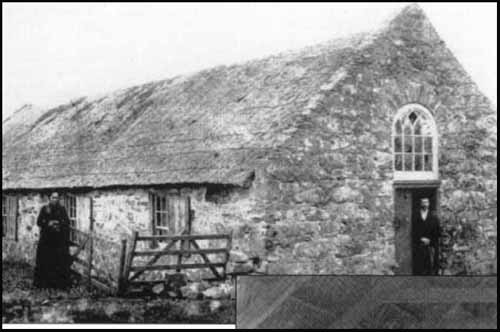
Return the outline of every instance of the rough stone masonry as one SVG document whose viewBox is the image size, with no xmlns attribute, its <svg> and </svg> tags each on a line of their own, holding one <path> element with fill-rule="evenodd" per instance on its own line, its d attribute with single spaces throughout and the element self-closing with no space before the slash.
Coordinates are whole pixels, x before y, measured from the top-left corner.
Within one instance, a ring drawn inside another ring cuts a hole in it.
<svg viewBox="0 0 500 332">
<path fill-rule="evenodd" d="M 76 194 L 80 228 L 87 229 L 89 199 L 93 200 L 97 232 L 115 242 L 135 230 L 151 233 L 149 192 L 154 189 L 174 195 L 190 196 L 194 214 L 193 233 L 234 233 L 233 263 L 242 271 L 271 274 L 393 274 L 396 267 L 394 237 L 393 155 L 390 134 L 395 113 L 407 104 L 418 104 L 429 110 L 436 122 L 439 135 L 439 214 L 443 231 L 443 274 L 496 274 L 497 216 L 497 112 L 444 44 L 419 6 L 409 6 L 376 32 L 239 65 L 217 67 L 191 76 L 158 82 L 118 92 L 102 99 L 80 101 L 49 110 L 31 126 L 15 127 L 15 118 L 5 121 L 3 152 L 9 159 L 3 166 L 3 194 L 19 197 L 18 241 L 2 240 L 3 259 L 22 258 L 32 262 L 37 239 L 36 214 L 52 188 Z M 21 154 L 23 146 L 34 148 L 60 146 L 60 156 L 30 155 L 57 175 L 50 178 L 36 172 L 42 167 Z M 96 146 L 110 149 L 95 152 L 99 159 L 84 151 L 71 155 L 75 145 L 91 151 Z M 129 144 L 117 157 L 111 148 Z M 116 268 L 117 259 L 103 266 Z M 61 157 L 70 159 L 63 164 L 57 162 Z M 74 145 L 67 148 L 61 137 Z M 77 127 L 87 128 L 88 133 L 81 133 Z M 33 168 L 23 172 L 24 163 Z M 198 132 L 203 138 L 191 137 Z"/>
</svg>

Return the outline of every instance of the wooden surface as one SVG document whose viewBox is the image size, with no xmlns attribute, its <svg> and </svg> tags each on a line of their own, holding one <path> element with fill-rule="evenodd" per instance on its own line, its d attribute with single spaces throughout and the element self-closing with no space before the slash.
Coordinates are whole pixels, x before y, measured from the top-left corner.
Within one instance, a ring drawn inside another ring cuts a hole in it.
<svg viewBox="0 0 500 332">
<path fill-rule="evenodd" d="M 232 234 L 197 234 L 140 236 L 136 231 L 133 236 L 131 249 L 128 254 L 128 258 L 127 263 L 123 269 L 123 284 L 122 288 L 125 290 L 128 284 L 138 281 L 138 278 L 149 271 L 159 271 L 176 270 L 179 274 L 182 270 L 193 269 L 210 269 L 216 280 L 223 280 L 226 276 L 226 270 L 232 245 L 231 238 Z M 137 242 L 149 242 L 161 241 L 165 244 L 164 248 L 153 250 L 137 250 Z M 206 248 L 202 248 L 196 241 L 198 240 L 226 240 L 225 246 Z M 160 259 L 166 256 L 177 256 L 177 260 L 176 264 L 168 263 L 159 263 Z M 134 257 L 139 257 L 146 258 L 145 264 L 134 265 Z M 190 259 L 191 255 L 200 256 L 203 262 L 196 262 Z M 156 283 L 158 280 L 151 280 L 147 283 Z M 209 255 L 220 255 L 219 257 L 215 256 L 210 258 Z M 222 255 L 223 261 L 219 260 Z M 132 276 L 130 272 L 134 272 Z M 218 267 L 221 271 L 217 270 Z"/>
<path fill-rule="evenodd" d="M 284 328 L 299 329 L 382 328 L 497 328 L 497 286 L 496 277 L 418 277 L 414 276 L 394 277 L 354 276 L 268 276 L 264 277 L 238 277 L 237 327 L 252 329 L 259 328 L 280 329 Z"/>
<path fill-rule="evenodd" d="M 404 275 L 412 275 L 412 243 L 411 230 L 412 194 L 411 190 L 398 188 L 400 189 L 395 189 L 395 193 L 394 198 L 395 202 L 394 206 L 395 210 L 395 239 L 396 259 L 398 266 L 397 274 Z"/>
</svg>

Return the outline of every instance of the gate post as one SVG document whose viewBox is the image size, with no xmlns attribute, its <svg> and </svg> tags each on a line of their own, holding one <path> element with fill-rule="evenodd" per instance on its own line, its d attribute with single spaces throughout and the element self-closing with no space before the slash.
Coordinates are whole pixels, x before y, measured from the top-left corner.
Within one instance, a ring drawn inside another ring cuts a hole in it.
<svg viewBox="0 0 500 332">
<path fill-rule="evenodd" d="M 93 253 L 94 249 L 93 246 L 94 228 L 93 207 L 93 200 L 91 196 L 90 199 L 90 208 L 89 239 L 89 247 L 87 260 L 88 264 L 87 271 L 86 270 L 87 276 L 87 285 L 88 291 L 91 291 L 92 285 L 92 278 L 91 280 L 92 275 L 91 275 L 93 259 Z"/>
<path fill-rule="evenodd" d="M 125 284 L 126 280 L 125 273 L 125 264 L 127 249 L 127 239 L 123 238 L 121 242 L 120 260 L 118 274 L 118 284 L 117 291 L 119 295 L 123 293 L 126 285 Z"/>
<path fill-rule="evenodd" d="M 139 236 L 138 231 L 134 231 L 132 235 L 131 245 L 130 246 L 127 253 L 123 270 L 123 284 L 122 282 L 123 291 L 125 292 L 129 282 L 130 269 L 131 269 L 134 257 L 137 244 L 137 240 L 138 236 Z"/>
</svg>

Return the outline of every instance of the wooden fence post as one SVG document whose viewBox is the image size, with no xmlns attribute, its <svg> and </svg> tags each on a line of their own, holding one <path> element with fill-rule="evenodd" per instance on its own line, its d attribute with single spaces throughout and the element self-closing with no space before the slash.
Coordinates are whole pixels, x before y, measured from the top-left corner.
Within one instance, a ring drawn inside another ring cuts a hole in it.
<svg viewBox="0 0 500 332">
<path fill-rule="evenodd" d="M 224 272 L 224 279 L 228 278 L 227 277 L 227 266 L 230 260 L 230 257 L 232 248 L 233 234 L 233 230 L 231 230 L 231 231 L 228 236 L 229 236 L 227 240 L 227 250 L 225 260 L 225 264 L 223 274 Z"/>
<path fill-rule="evenodd" d="M 183 257 L 184 241 L 181 241 L 180 244 L 180 249 L 177 261 L 177 267 L 176 272 L 179 273 L 181 272 L 182 258 Z"/>
<path fill-rule="evenodd" d="M 124 292 L 125 280 L 125 275 L 124 277 L 125 269 L 125 265 L 127 250 L 127 239 L 125 238 L 121 240 L 121 245 L 120 258 L 118 274 L 118 284 L 117 288 L 118 294 L 122 294 Z"/>
<path fill-rule="evenodd" d="M 93 206 L 93 200 L 91 196 L 90 199 L 90 218 L 89 223 L 90 221 L 89 228 L 89 247 L 87 260 L 88 264 L 87 271 L 86 270 L 87 278 L 87 285 L 88 291 L 91 291 L 92 285 L 92 274 L 93 254 L 94 248 L 93 244 L 94 230 Z"/>
<path fill-rule="evenodd" d="M 123 277 L 123 284 L 122 282 L 123 291 L 125 291 L 128 286 L 130 271 L 132 266 L 133 260 L 134 257 L 137 244 L 138 232 L 134 231 L 132 235 L 132 240 L 131 245 L 128 251 L 125 264 L 122 279 Z"/>
</svg>

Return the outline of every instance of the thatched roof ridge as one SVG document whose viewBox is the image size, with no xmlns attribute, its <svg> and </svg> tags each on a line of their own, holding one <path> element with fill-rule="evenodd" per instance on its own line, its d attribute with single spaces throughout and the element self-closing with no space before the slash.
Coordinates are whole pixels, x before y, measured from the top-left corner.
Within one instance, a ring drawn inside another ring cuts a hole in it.
<svg viewBox="0 0 500 332">
<path fill-rule="evenodd" d="M 123 89 L 107 95 L 95 98 L 84 97 L 34 115 L 30 106 L 20 110 L 3 122 L 2 165 L 2 189 L 31 189 L 191 183 L 211 183 L 243 185 L 271 150 L 277 149 L 287 136 L 291 120 L 306 109 L 313 98 L 325 84 L 335 84 L 335 73 L 347 73 L 351 56 L 370 45 L 389 25 L 375 32 L 359 34 L 349 38 L 339 39 L 304 49 L 230 66 L 221 66 L 196 73 Z M 406 11 L 421 10 L 410 6 Z"/>
</svg>

